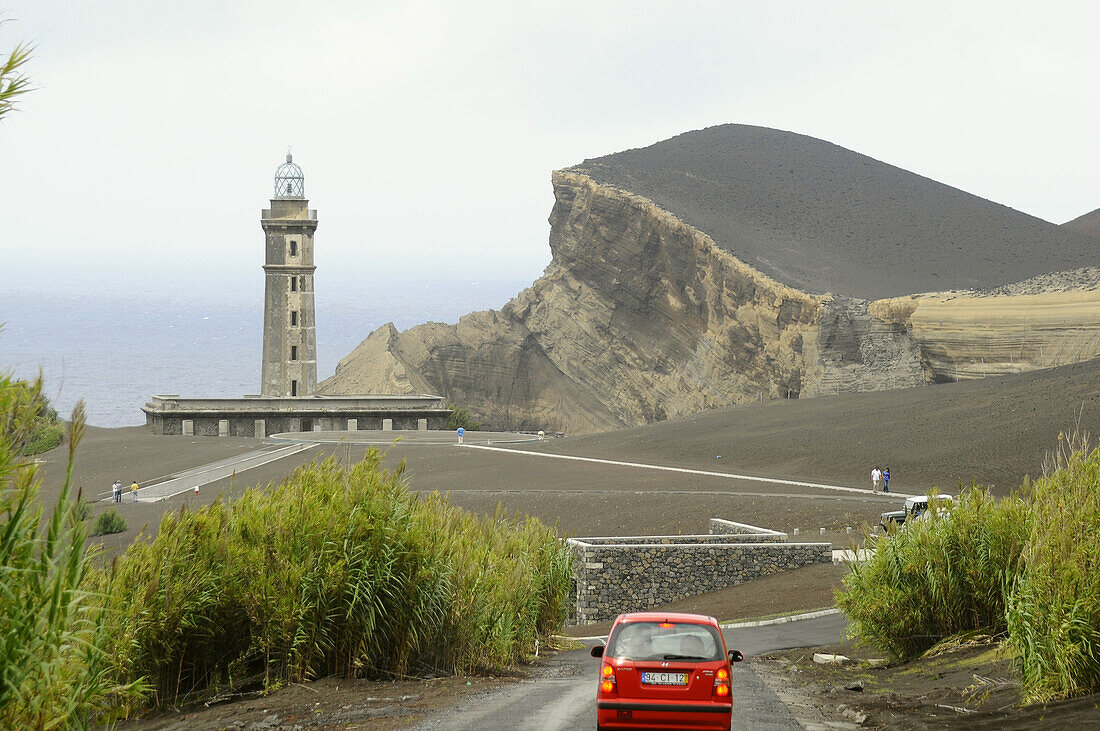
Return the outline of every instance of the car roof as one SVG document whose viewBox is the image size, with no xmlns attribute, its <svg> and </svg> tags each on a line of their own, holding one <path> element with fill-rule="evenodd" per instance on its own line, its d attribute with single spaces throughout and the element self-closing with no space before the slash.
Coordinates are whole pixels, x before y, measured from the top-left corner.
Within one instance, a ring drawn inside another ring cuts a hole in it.
<svg viewBox="0 0 1100 731">
<path fill-rule="evenodd" d="M 929 501 L 929 497 L 925 495 L 921 495 L 917 496 L 912 496 L 906 499 L 906 505 L 910 506 L 918 504 L 927 504 Z M 948 494 L 937 494 L 934 498 L 941 500 L 949 501 L 953 500 L 952 496 Z"/>
<path fill-rule="evenodd" d="M 714 617 L 698 614 L 670 612 L 636 612 L 620 614 L 615 624 L 630 622 L 662 622 L 707 624 L 717 626 L 717 621 Z"/>
</svg>

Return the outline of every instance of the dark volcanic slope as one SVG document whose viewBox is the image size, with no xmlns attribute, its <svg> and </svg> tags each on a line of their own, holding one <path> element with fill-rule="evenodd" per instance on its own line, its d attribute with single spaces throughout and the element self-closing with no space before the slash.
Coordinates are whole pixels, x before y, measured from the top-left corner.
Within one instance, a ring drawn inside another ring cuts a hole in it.
<svg viewBox="0 0 1100 731">
<path fill-rule="evenodd" d="M 591 436 L 555 440 L 539 447 L 581 456 L 710 469 L 869 487 L 869 473 L 874 464 L 891 467 L 893 487 L 899 492 L 923 491 L 934 485 L 954 493 L 960 480 L 967 486 L 973 480 L 992 485 L 1001 496 L 1020 485 L 1024 475 L 1038 476 L 1045 455 L 1057 445 L 1059 432 L 1071 433 L 1079 414 L 1081 429 L 1095 437 L 1100 433 L 1100 358 L 1088 362 L 1023 374 L 901 390 L 765 402 Z"/>
<path fill-rule="evenodd" d="M 1062 228 L 1086 235 L 1095 238 L 1100 238 L 1100 209 L 1097 209 L 1076 218 L 1063 224 Z"/>
<path fill-rule="evenodd" d="M 818 139 L 773 129 L 740 125 L 724 125 L 682 134 L 651 146 L 588 160 L 572 169 L 602 182 L 643 196 L 711 236 L 722 247 L 750 265 L 788 285 L 813 293 L 829 292 L 871 299 L 937 290 L 993 287 L 1052 271 L 1094 265 L 1100 262 L 1100 249 L 1094 239 Z"/>
</svg>

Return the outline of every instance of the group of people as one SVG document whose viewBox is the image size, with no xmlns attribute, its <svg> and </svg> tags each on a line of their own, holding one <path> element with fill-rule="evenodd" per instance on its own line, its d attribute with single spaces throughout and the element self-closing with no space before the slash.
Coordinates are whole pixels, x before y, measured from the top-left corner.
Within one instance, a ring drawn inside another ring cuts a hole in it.
<svg viewBox="0 0 1100 731">
<path fill-rule="evenodd" d="M 881 484 L 883 493 L 889 493 L 890 469 L 889 467 L 882 469 L 877 466 L 871 470 L 872 490 L 877 493 Z"/>
<path fill-rule="evenodd" d="M 118 503 L 122 503 L 122 493 L 123 489 L 120 481 L 116 479 L 112 486 L 112 494 L 114 502 Z M 132 502 L 136 503 L 137 493 L 139 486 L 135 479 L 131 484 L 129 490 L 132 497 Z"/>
</svg>

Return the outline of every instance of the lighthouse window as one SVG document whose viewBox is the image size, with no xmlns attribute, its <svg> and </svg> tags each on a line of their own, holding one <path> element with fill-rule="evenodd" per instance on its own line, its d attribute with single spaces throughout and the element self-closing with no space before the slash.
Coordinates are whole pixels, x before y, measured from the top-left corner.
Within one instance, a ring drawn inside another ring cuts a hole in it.
<svg viewBox="0 0 1100 731">
<path fill-rule="evenodd" d="M 290 256 L 298 256 L 298 243 L 295 241 L 290 241 Z"/>
<path fill-rule="evenodd" d="M 290 311 L 290 322 L 291 326 L 298 326 L 298 311 Z"/>
<path fill-rule="evenodd" d="M 298 291 L 298 277 L 291 277 L 290 283 L 290 287 L 291 291 Z"/>
<path fill-rule="evenodd" d="M 291 380 L 291 396 L 297 396 L 298 386 L 298 380 Z"/>
<path fill-rule="evenodd" d="M 298 361 L 298 346 L 291 346 L 291 355 L 290 359 L 293 361 Z"/>
</svg>

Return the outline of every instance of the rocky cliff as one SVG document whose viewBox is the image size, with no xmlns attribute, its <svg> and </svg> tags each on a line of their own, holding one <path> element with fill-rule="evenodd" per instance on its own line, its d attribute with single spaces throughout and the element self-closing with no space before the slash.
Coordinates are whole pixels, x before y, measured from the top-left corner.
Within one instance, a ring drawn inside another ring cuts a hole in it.
<svg viewBox="0 0 1100 731">
<path fill-rule="evenodd" d="M 1015 373 L 1085 361 L 1100 355 L 1100 268 L 1087 268 L 1068 272 L 1060 272 L 986 292 L 969 291 L 918 295 L 877 301 L 869 304 L 869 312 L 882 322 L 904 327 L 919 351 L 923 378 L 932 383 Z"/>
<path fill-rule="evenodd" d="M 640 197 L 597 183 L 583 175 L 564 171 L 553 174 L 556 202 L 550 219 L 552 262 L 542 277 L 498 312 L 473 313 L 455 325 L 425 324 L 398 334 L 390 325 L 377 330 L 337 366 L 336 374 L 322 385 L 323 393 L 429 391 L 446 394 L 452 402 L 466 404 L 486 422 L 502 428 L 536 428 L 582 432 L 659 420 L 681 414 L 760 398 L 799 397 L 805 379 L 821 379 L 816 322 L 825 300 L 780 284 L 721 250 L 705 235 Z"/>
<path fill-rule="evenodd" d="M 498 311 L 472 313 L 455 325 L 429 323 L 399 333 L 391 324 L 378 329 L 340 363 L 334 376 L 320 385 L 323 393 L 430 392 L 443 394 L 495 428 L 593 432 L 757 400 L 903 387 L 1087 359 L 1099 352 L 1100 298 L 1094 269 L 997 291 L 1019 274 L 1030 276 L 1098 260 L 1096 241 L 808 137 L 729 126 L 675 141 L 674 149 L 629 151 L 554 173 L 549 265 L 541 278 Z M 968 291 L 933 295 L 913 294 L 933 282 L 978 285 Z M 818 174 L 814 177 L 796 165 L 799 159 Z"/>
</svg>

